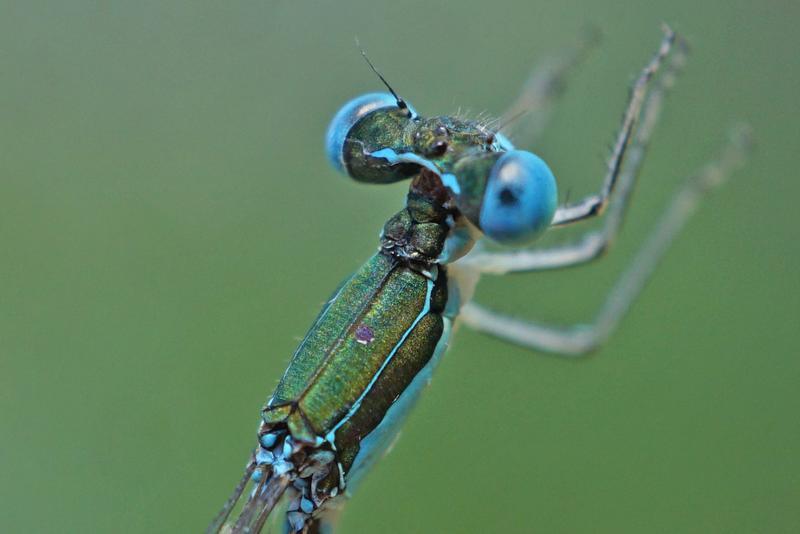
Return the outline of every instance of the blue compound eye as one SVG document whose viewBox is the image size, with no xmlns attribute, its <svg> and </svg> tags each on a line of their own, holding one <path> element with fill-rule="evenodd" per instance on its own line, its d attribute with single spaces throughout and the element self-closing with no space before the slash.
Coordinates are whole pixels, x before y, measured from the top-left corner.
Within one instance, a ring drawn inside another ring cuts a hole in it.
<svg viewBox="0 0 800 534">
<path fill-rule="evenodd" d="M 367 115 L 376 110 L 387 108 L 398 109 L 398 101 L 394 96 L 388 93 L 368 93 L 355 98 L 346 103 L 334 116 L 328 128 L 325 140 L 327 157 L 334 168 L 341 172 L 346 172 L 344 160 L 344 146 L 354 125 Z M 416 115 L 410 107 L 407 112 L 412 116 Z"/>
<path fill-rule="evenodd" d="M 555 179 L 547 164 L 540 158 L 529 152 L 518 150 L 513 150 L 504 154 L 494 163 L 488 178 L 479 215 L 479 226 L 488 237 L 500 243 L 523 243 L 533 239 L 550 225 L 557 205 L 557 189 Z"/>
</svg>

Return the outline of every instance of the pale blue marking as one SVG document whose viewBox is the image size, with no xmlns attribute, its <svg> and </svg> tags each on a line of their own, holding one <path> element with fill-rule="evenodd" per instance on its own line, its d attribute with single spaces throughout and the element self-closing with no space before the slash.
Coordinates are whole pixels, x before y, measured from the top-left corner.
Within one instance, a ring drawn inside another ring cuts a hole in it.
<svg viewBox="0 0 800 534">
<path fill-rule="evenodd" d="M 430 382 L 432 375 L 446 348 L 452 327 L 452 319 L 443 316 L 444 327 L 443 332 L 428 363 L 421 369 L 400 396 L 390 407 L 381 423 L 361 441 L 359 451 L 347 476 L 348 491 L 352 493 L 369 469 L 387 450 L 399 433 L 402 424 L 410 412 L 426 385 Z"/>
<path fill-rule="evenodd" d="M 273 453 L 264 449 L 260 449 L 255 458 L 258 465 L 267 464 L 272 464 L 275 460 Z"/>
<path fill-rule="evenodd" d="M 259 441 L 264 448 L 268 449 L 272 447 L 276 442 L 278 435 L 273 433 L 268 433 L 261 436 Z"/>
<path fill-rule="evenodd" d="M 368 154 L 372 157 L 386 160 L 391 165 L 395 165 L 401 163 L 410 163 L 417 164 L 428 169 L 438 175 L 442 174 L 437 166 L 431 161 L 411 152 L 398 153 L 398 152 L 391 148 L 384 148 Z"/>
<path fill-rule="evenodd" d="M 284 474 L 294 469 L 294 465 L 290 462 L 283 459 L 280 459 L 273 464 L 273 472 L 275 476 L 279 476 Z"/>
<path fill-rule="evenodd" d="M 260 482 L 263 476 L 263 472 L 261 469 L 257 469 L 252 473 L 251 478 L 251 480 L 256 483 Z"/>
<path fill-rule="evenodd" d="M 422 309 L 410 326 L 403 334 L 398 342 L 392 349 L 365 389 L 343 419 L 338 422 L 326 436 L 325 439 L 333 446 L 335 446 L 335 434 L 337 430 L 353 416 L 360 407 L 363 400 L 369 392 L 383 371 L 391 361 L 396 353 L 403 344 L 412 331 L 421 320 L 430 310 L 430 304 L 432 292 L 435 283 L 432 279 L 427 279 L 427 285 L 425 301 Z"/>
<path fill-rule="evenodd" d="M 451 190 L 454 195 L 459 195 L 461 191 L 460 186 L 455 175 L 447 173 L 439 175 L 443 185 Z"/>
<path fill-rule="evenodd" d="M 515 150 L 513 143 L 503 134 L 499 132 L 495 134 L 495 143 L 501 150 L 506 151 L 510 151 Z"/>
<path fill-rule="evenodd" d="M 287 531 L 294 533 L 299 532 L 303 529 L 307 516 L 301 512 L 293 511 L 291 512 L 287 512 L 287 521 L 288 527 Z"/>
<path fill-rule="evenodd" d="M 303 498 L 302 498 L 300 502 L 300 509 L 304 512 L 308 514 L 312 513 L 314 509 L 314 505 L 313 504 L 309 499 Z"/>
<path fill-rule="evenodd" d="M 401 163 L 411 163 L 419 165 L 438 175 L 443 185 L 447 187 L 456 195 L 460 194 L 460 186 L 456 178 L 453 174 L 443 173 L 436 164 L 429 160 L 411 152 L 399 153 L 391 148 L 385 148 L 368 154 L 369 156 L 386 160 L 391 165 L 395 165 Z"/>
<path fill-rule="evenodd" d="M 449 234 L 445 241 L 443 249 L 436 261 L 441 264 L 449 263 L 465 255 L 470 246 L 474 240 L 469 228 L 466 224 L 457 224 L 453 219 L 451 214 L 447 220 L 448 225 L 450 229 Z"/>
<path fill-rule="evenodd" d="M 416 110 L 411 104 L 406 101 L 405 103 L 408 110 L 410 114 L 410 119 L 412 120 L 416 120 L 420 117 L 419 116 Z"/>
</svg>

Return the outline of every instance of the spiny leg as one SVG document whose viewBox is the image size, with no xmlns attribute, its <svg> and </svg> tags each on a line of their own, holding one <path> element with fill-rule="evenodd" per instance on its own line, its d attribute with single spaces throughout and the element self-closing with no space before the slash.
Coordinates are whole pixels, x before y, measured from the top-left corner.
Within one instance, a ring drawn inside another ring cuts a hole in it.
<svg viewBox="0 0 800 534">
<path fill-rule="evenodd" d="M 627 107 L 623 117 L 622 125 L 616 138 L 610 158 L 608 162 L 606 175 L 600 192 L 589 196 L 576 203 L 562 206 L 557 209 L 551 226 L 562 226 L 590 218 L 600 214 L 604 211 L 617 184 L 622 166 L 631 137 L 647 95 L 649 83 L 657 72 L 664 59 L 670 52 L 676 37 L 675 33 L 665 25 L 664 29 L 665 35 L 657 52 L 642 71 L 632 87 Z"/>
<path fill-rule="evenodd" d="M 550 57 L 545 58 L 530 74 L 516 99 L 501 116 L 498 122 L 501 130 L 526 114 L 532 115 L 522 123 L 517 123 L 512 129 L 531 138 L 531 143 L 535 143 L 549 119 L 554 103 L 563 93 L 566 86 L 566 79 L 600 41 L 601 37 L 599 29 L 593 26 L 587 26 L 582 32 L 577 42 L 570 48 Z"/>
<path fill-rule="evenodd" d="M 704 195 L 724 182 L 727 176 L 742 164 L 751 144 L 749 128 L 741 126 L 732 131 L 730 140 L 717 161 L 713 161 L 698 173 L 689 178 L 677 194 L 652 233 L 610 292 L 592 323 L 567 327 L 560 327 L 521 320 L 495 312 L 475 303 L 467 303 L 461 311 L 462 320 L 474 329 L 529 348 L 568 356 L 581 356 L 596 348 L 608 338 L 642 289 L 671 242 L 698 207 Z"/>
<path fill-rule="evenodd" d="M 663 106 L 664 97 L 674 84 L 676 77 L 686 60 L 686 44 L 681 40 L 667 68 L 650 93 L 642 109 L 640 122 L 631 145 L 627 150 L 626 165 L 619 175 L 617 190 L 614 200 L 605 216 L 601 229 L 585 233 L 575 242 L 550 248 L 545 248 L 497 252 L 488 251 L 480 244 L 460 263 L 483 273 L 501 274 L 547 270 L 579 265 L 597 259 L 608 249 L 620 230 L 656 124 Z"/>
</svg>

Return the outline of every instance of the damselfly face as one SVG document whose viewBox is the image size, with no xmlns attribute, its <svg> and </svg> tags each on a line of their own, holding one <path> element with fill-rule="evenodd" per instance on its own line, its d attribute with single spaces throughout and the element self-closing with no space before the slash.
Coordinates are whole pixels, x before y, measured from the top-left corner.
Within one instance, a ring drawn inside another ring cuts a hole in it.
<svg viewBox="0 0 800 534">
<path fill-rule="evenodd" d="M 496 151 L 504 148 L 498 142 L 495 133 L 483 127 L 480 123 L 447 116 L 425 119 L 419 119 L 413 122 L 413 151 L 429 160 L 434 161 L 440 168 L 451 168 L 455 161 L 469 153 L 476 153 Z"/>
<path fill-rule="evenodd" d="M 549 226 L 556 208 L 557 190 L 553 174 L 543 160 L 528 152 L 516 150 L 505 137 L 477 122 L 446 116 L 430 118 L 420 118 L 414 109 L 390 94 L 370 93 L 356 98 L 349 102 L 336 114 L 329 127 L 326 139 L 327 154 L 334 167 L 358 181 L 372 183 L 390 183 L 416 176 L 423 168 L 436 174 L 449 192 L 452 203 L 460 214 L 492 240 L 503 243 L 529 242 Z"/>
</svg>

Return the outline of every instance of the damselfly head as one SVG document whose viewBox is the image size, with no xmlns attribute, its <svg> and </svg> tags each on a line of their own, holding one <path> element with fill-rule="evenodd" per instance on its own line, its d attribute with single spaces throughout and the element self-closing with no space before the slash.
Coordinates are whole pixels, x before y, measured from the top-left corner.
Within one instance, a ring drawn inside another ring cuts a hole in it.
<svg viewBox="0 0 800 534">
<path fill-rule="evenodd" d="M 531 241 L 549 226 L 556 208 L 557 194 L 555 179 L 547 164 L 532 153 L 518 150 L 501 134 L 489 130 L 476 122 L 447 116 L 422 118 L 410 107 L 391 93 L 370 93 L 350 100 L 334 117 L 328 129 L 326 140 L 327 154 L 334 167 L 357 181 L 372 183 L 390 183 L 414 177 L 424 168 L 440 177 L 442 185 L 449 190 L 454 206 L 489 238 L 500 243 L 518 244 Z"/>
</svg>

